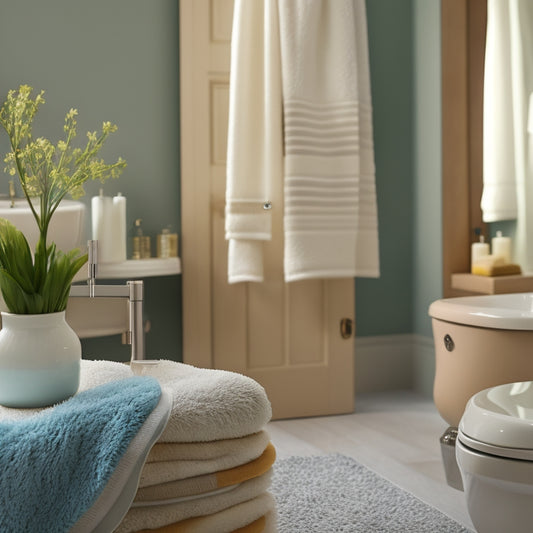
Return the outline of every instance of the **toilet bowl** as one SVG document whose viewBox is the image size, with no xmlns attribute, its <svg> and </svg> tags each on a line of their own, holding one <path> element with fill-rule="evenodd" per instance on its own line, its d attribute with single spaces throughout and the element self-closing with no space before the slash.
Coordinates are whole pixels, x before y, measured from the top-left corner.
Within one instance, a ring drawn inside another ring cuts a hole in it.
<svg viewBox="0 0 533 533">
<path fill-rule="evenodd" d="M 437 300 L 430 305 L 429 311 L 432 321 L 436 363 L 433 395 L 435 404 L 441 416 L 450 426 L 441 437 L 441 451 L 447 482 L 451 486 L 462 490 L 462 482 L 455 456 L 457 428 L 469 399 L 480 391 L 501 384 L 533 380 L 533 293 L 469 296 Z"/>
<path fill-rule="evenodd" d="M 461 473 L 469 514 L 478 533 L 514 533 L 531 532 L 533 528 L 533 382 L 518 382 L 489 388 L 475 394 L 468 402 L 459 425 L 456 447 L 457 462 Z"/>
<path fill-rule="evenodd" d="M 442 418 L 452 427 L 457 427 L 469 399 L 477 392 L 499 384 L 533 380 L 533 293 L 470 296 L 437 300 L 430 305 L 429 314 L 432 319 L 433 334 L 435 346 L 436 367 L 434 385 L 434 402 Z"/>
</svg>

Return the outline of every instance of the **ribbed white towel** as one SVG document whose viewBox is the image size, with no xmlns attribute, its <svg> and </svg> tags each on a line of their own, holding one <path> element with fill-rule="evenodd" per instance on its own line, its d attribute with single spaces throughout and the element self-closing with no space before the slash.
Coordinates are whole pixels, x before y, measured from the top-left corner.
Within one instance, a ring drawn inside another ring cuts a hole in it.
<svg viewBox="0 0 533 533">
<path fill-rule="evenodd" d="M 239 208 L 260 218 L 260 203 L 271 196 L 274 180 L 284 180 L 284 200 L 271 205 L 274 211 L 284 204 L 284 273 L 286 282 L 306 279 L 362 276 L 379 277 L 379 251 L 366 13 L 364 0 L 330 0 L 255 1 L 237 0 L 235 7 L 230 90 L 230 119 L 228 146 L 226 233 L 228 239 L 239 238 L 239 234 L 232 231 Z M 229 243 L 229 282 L 261 280 L 261 247 L 234 247 Z M 257 229 L 259 224 L 241 216 L 240 234 L 257 242 L 270 236 L 247 233 L 247 228 Z M 281 170 L 280 134 L 278 128 L 283 130 L 284 162 Z M 283 102 L 283 124 L 277 114 L 279 107 L 278 98 Z"/>
</svg>

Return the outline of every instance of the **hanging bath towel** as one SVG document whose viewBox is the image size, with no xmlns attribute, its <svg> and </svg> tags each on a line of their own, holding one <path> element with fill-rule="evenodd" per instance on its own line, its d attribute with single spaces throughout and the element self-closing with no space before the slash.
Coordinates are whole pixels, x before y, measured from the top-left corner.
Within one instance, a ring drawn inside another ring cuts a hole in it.
<svg viewBox="0 0 533 533">
<path fill-rule="evenodd" d="M 271 217 L 273 211 L 282 208 L 277 202 L 270 203 L 276 180 L 283 180 L 284 274 L 286 282 L 314 278 L 379 277 L 378 233 L 366 16 L 364 0 L 306 0 L 282 1 L 264 0 L 264 2 L 236 1 L 232 45 L 226 210 L 226 237 L 229 241 L 229 281 L 262 281 L 262 241 L 271 239 Z"/>
<path fill-rule="evenodd" d="M 263 243 L 272 237 L 272 208 L 281 209 L 277 202 L 272 205 L 273 183 L 283 180 L 283 166 L 281 68 L 277 0 L 235 0 L 231 50 L 230 93 L 228 133 L 225 232 L 229 241 L 228 260 L 228 279 L 230 283 L 245 281 L 263 281 Z"/>
</svg>

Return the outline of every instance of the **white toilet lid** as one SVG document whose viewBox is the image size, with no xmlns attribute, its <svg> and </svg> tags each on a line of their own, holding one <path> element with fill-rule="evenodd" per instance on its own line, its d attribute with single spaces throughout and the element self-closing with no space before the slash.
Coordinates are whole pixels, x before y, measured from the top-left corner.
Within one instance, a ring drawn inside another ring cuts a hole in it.
<svg viewBox="0 0 533 533">
<path fill-rule="evenodd" d="M 469 400 L 459 426 L 459 438 L 464 444 L 480 451 L 502 456 L 528 460 L 533 460 L 533 382 L 521 382 L 502 385 L 486 389 L 476 394 Z"/>
</svg>

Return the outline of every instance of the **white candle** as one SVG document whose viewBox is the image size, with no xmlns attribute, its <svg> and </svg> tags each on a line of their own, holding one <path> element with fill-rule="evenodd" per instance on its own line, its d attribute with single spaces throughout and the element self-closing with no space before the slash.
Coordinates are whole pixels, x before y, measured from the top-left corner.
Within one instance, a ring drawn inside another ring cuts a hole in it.
<svg viewBox="0 0 533 533">
<path fill-rule="evenodd" d="M 126 260 L 126 198 L 119 192 L 117 196 L 113 197 L 112 216 L 112 234 L 113 246 L 112 261 L 119 262 Z"/>
<path fill-rule="evenodd" d="M 509 237 L 504 237 L 501 231 L 497 231 L 496 237 L 492 238 L 492 253 L 493 255 L 502 257 L 506 263 L 511 263 L 511 241 Z"/>
<path fill-rule="evenodd" d="M 100 190 L 100 195 L 92 198 L 91 203 L 92 225 L 92 239 L 98 241 L 98 261 L 102 263 L 111 262 L 113 245 L 110 231 L 112 226 L 112 198 L 104 196 L 102 190 Z"/>
</svg>

